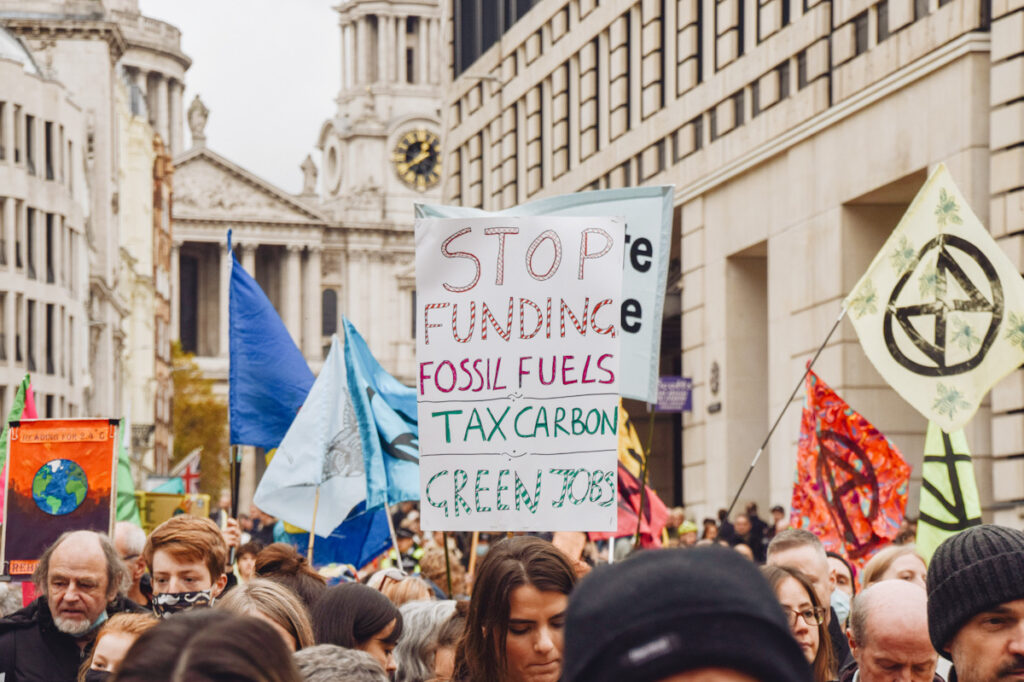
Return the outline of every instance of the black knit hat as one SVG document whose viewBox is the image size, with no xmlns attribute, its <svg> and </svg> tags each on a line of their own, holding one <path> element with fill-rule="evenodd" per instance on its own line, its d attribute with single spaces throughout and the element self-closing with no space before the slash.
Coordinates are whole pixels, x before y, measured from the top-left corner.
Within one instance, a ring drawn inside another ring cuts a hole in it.
<svg viewBox="0 0 1024 682">
<path fill-rule="evenodd" d="M 933 554 L 927 575 L 929 634 L 935 649 L 948 659 L 950 655 L 943 649 L 969 619 L 980 612 L 1006 602 L 1024 598 L 1024 532 L 996 525 L 981 525 L 963 531 L 945 540 Z"/>
<path fill-rule="evenodd" d="M 812 671 L 794 638 L 775 595 L 754 564 L 731 549 L 713 546 L 688 549 L 649 550 L 614 566 L 601 567 L 585 578 L 571 595 L 565 634 L 563 682 L 651 682 L 692 669 L 722 667 L 741 671 L 757 679 L 774 682 L 811 682 Z"/>
</svg>

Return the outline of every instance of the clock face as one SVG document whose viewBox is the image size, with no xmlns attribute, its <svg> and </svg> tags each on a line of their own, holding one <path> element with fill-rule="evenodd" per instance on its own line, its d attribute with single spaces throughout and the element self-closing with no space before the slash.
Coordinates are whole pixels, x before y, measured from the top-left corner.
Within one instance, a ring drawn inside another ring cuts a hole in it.
<svg viewBox="0 0 1024 682">
<path fill-rule="evenodd" d="M 392 160 L 398 176 L 409 186 L 421 191 L 428 189 L 437 184 L 440 178 L 441 167 L 439 138 L 432 132 L 418 128 L 403 135 L 392 154 Z"/>
</svg>

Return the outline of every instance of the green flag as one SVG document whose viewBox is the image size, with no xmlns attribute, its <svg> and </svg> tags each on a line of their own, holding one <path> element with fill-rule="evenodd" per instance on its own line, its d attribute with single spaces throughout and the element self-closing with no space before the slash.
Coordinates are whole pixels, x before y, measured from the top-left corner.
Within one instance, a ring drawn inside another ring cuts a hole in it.
<svg viewBox="0 0 1024 682">
<path fill-rule="evenodd" d="M 9 422 L 19 420 L 22 416 L 25 407 L 26 395 L 30 385 L 30 375 L 26 374 L 16 391 L 12 405 L 6 420 L 3 425 L 2 434 L 0 437 L 0 472 L 6 465 L 8 425 Z"/>
<path fill-rule="evenodd" d="M 949 434 L 944 432 L 933 422 L 929 422 L 924 451 L 919 519 L 916 544 L 920 554 L 928 561 L 938 546 L 947 538 L 965 529 L 982 523 L 980 505 L 972 462 L 964 432 L 959 430 Z"/>
<path fill-rule="evenodd" d="M 127 521 L 141 526 L 141 521 L 138 506 L 135 495 L 135 488 L 130 465 L 130 459 L 126 442 L 130 437 L 127 419 L 121 419 L 121 439 L 118 457 L 116 508 L 116 520 L 121 521 Z"/>
</svg>

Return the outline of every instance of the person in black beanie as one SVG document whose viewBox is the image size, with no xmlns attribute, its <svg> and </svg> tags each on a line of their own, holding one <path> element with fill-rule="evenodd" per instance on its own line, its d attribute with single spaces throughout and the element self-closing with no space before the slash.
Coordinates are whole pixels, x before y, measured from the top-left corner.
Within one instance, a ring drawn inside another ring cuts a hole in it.
<svg viewBox="0 0 1024 682">
<path fill-rule="evenodd" d="M 584 579 L 570 597 L 565 636 L 563 682 L 662 682 L 680 674 L 715 670 L 719 680 L 753 679 L 774 682 L 812 682 L 811 670 L 770 587 L 754 565 L 734 551 L 723 547 L 712 546 L 687 549 L 648 550 L 613 566 L 601 566 Z"/>
<path fill-rule="evenodd" d="M 927 576 L 929 634 L 935 649 L 954 664 L 950 679 L 962 682 L 989 682 L 997 680 L 1024 680 L 1024 532 L 996 525 L 981 525 L 962 531 L 943 542 L 932 557 Z"/>
</svg>

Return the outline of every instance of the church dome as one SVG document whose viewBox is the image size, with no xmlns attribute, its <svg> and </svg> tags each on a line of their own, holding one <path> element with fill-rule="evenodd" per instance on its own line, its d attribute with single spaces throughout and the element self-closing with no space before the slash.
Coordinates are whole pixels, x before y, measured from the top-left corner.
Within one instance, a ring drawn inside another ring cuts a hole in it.
<svg viewBox="0 0 1024 682">
<path fill-rule="evenodd" d="M 0 26 L 0 58 L 12 60 L 23 64 L 25 72 L 36 75 L 40 75 L 40 71 L 32 55 L 19 39 L 11 33 L 5 27 Z"/>
</svg>

